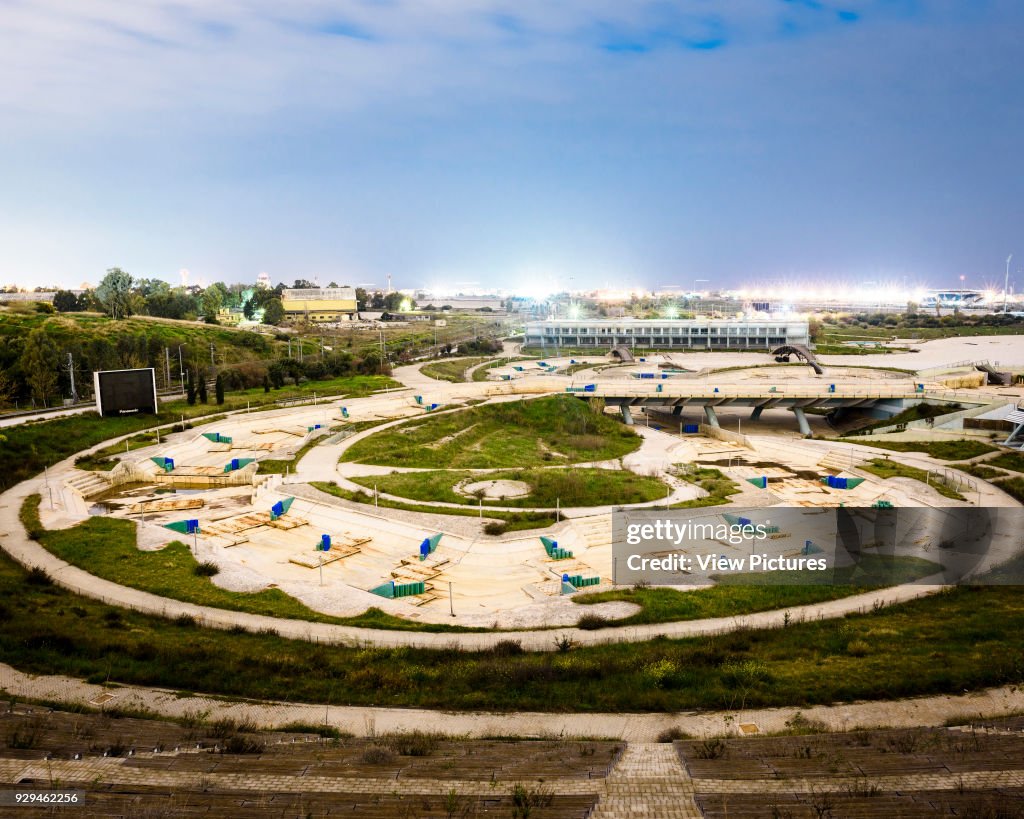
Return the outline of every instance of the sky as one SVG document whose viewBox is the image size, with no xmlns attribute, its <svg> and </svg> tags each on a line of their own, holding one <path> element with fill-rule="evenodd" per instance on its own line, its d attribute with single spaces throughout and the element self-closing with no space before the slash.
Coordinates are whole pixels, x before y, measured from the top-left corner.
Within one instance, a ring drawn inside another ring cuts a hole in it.
<svg viewBox="0 0 1024 819">
<path fill-rule="evenodd" d="M 532 292 L 603 287 L 741 286 L 760 281 L 906 282 L 936 286 L 1001 284 L 1008 253 L 1016 252 L 1012 274 L 1024 287 L 1024 3 L 1019 0 L 372 0 L 0 0 L 0 284 L 75 286 L 98 281 L 110 266 L 176 283 L 186 268 L 193 283 L 251 281 L 263 270 L 276 282 L 302 278 L 349 284 L 380 284 L 468 291 L 495 288 Z"/>
</svg>

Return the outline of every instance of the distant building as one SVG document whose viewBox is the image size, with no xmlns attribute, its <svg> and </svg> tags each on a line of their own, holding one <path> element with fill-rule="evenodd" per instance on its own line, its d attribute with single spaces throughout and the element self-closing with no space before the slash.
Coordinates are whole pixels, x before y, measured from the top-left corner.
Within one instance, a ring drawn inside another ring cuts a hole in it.
<svg viewBox="0 0 1024 819">
<path fill-rule="evenodd" d="M 636 319 L 592 319 L 578 320 L 556 319 L 526 323 L 524 346 L 545 349 L 572 348 L 611 348 L 619 345 L 652 349 L 685 349 L 764 350 L 788 344 L 808 345 L 809 329 L 807 320 L 791 320 L 778 318 L 765 320 L 731 319 L 646 320 Z"/>
<path fill-rule="evenodd" d="M 286 289 L 282 291 L 282 302 L 287 318 L 302 319 L 316 323 L 329 323 L 352 320 L 356 317 L 357 305 L 355 290 L 350 287 Z"/>
<path fill-rule="evenodd" d="M 57 291 L 45 291 L 41 292 L 0 292 L 0 302 L 39 302 L 52 303 Z"/>
<path fill-rule="evenodd" d="M 454 311 L 472 311 L 484 309 L 495 311 L 500 311 L 504 309 L 503 299 L 497 296 L 441 296 L 424 291 L 417 291 L 414 296 L 419 309 L 432 306 L 436 309 L 447 307 Z"/>
<path fill-rule="evenodd" d="M 262 288 L 269 289 L 271 286 L 271 282 L 269 274 L 264 271 L 259 274 L 257 278 L 257 286 Z"/>
</svg>

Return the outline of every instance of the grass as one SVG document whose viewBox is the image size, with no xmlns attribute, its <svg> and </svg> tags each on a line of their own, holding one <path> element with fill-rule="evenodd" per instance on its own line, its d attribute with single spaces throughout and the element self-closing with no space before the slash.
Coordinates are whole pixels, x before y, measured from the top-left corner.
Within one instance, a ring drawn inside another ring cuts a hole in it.
<svg viewBox="0 0 1024 819">
<path fill-rule="evenodd" d="M 821 584 L 821 572 L 782 572 L 773 574 L 768 586 L 763 575 L 734 575 L 712 587 L 687 591 L 664 588 L 638 588 L 608 591 L 572 596 L 573 602 L 586 605 L 615 601 L 624 601 L 638 604 L 642 610 L 624 619 L 609 621 L 608 625 L 636 625 L 735 616 L 756 612 L 783 609 L 829 601 L 892 585 L 896 585 L 933 574 L 941 568 L 937 564 L 917 558 L 892 558 L 865 554 L 854 569 L 838 569 L 833 572 L 832 585 Z"/>
<path fill-rule="evenodd" d="M 667 486 L 657 478 L 637 475 L 629 471 L 588 468 L 584 469 L 529 469 L 482 473 L 463 471 L 436 471 L 353 477 L 353 481 L 372 490 L 375 484 L 381 492 L 415 500 L 477 505 L 478 499 L 455 492 L 454 486 L 464 481 L 470 483 L 497 479 L 523 482 L 531 485 L 530 495 L 500 500 L 485 500 L 485 504 L 542 508 L 554 508 L 559 501 L 562 507 L 640 503 L 665 498 Z"/>
<path fill-rule="evenodd" d="M 743 631 L 684 640 L 660 639 L 634 644 L 605 644 L 559 652 L 510 654 L 506 652 L 327 646 L 262 634 L 223 632 L 115 608 L 50 585 L 29 585 L 26 571 L 0 554 L 0 657 L 23 673 L 63 674 L 92 681 L 155 686 L 224 696 L 366 706 L 443 708 L 448 711 L 659 712 L 746 707 L 806 707 L 813 704 L 953 693 L 1024 682 L 1024 596 L 1017 587 L 960 588 L 879 611 L 832 620 L 806 622 L 771 631 Z"/>
<path fill-rule="evenodd" d="M 962 494 L 936 480 L 929 479 L 927 471 L 890 460 L 876 458 L 861 466 L 862 469 L 884 479 L 903 477 L 914 479 L 928 484 L 945 497 L 957 500 L 966 500 Z"/>
<path fill-rule="evenodd" d="M 493 361 L 485 366 L 480 367 L 473 372 L 472 379 L 475 382 L 484 382 L 488 380 L 489 371 L 496 368 L 506 366 L 518 362 L 532 360 L 536 360 L 536 357 L 526 356 L 504 357 Z"/>
<path fill-rule="evenodd" d="M 511 531 L 517 531 L 546 528 L 553 525 L 557 522 L 555 514 L 540 512 L 508 512 L 488 510 L 484 519 L 492 521 L 496 524 L 488 529 L 487 534 L 498 535 Z M 377 502 L 380 507 L 423 513 L 451 515 L 469 517 L 478 517 L 480 512 L 470 507 L 464 508 L 442 507 L 434 505 L 401 502 L 382 498 Z M 330 495 L 353 502 L 365 504 L 373 504 L 373 495 L 360 490 L 355 492 L 340 487 L 334 482 L 313 481 L 310 485 Z"/>
<path fill-rule="evenodd" d="M 996 451 L 996 447 L 974 440 L 951 440 L 922 442 L 914 441 L 889 441 L 861 440 L 855 439 L 837 439 L 844 442 L 869 446 L 899 452 L 920 452 L 941 460 L 956 460 L 969 459 Z M 1021 465 L 1024 466 L 1024 458 Z"/>
<path fill-rule="evenodd" d="M 953 413 L 964 409 L 961 405 L 956 403 L 939 405 L 921 403 L 912 406 L 886 419 L 881 419 L 857 428 L 852 434 L 856 435 L 867 434 L 873 430 L 890 427 Z"/>
<path fill-rule="evenodd" d="M 1020 502 L 1024 504 L 1024 477 L 1018 476 L 995 481 L 992 483 L 996 486 Z"/>
<path fill-rule="evenodd" d="M 1024 455 L 1011 452 L 1005 452 L 996 457 L 985 461 L 985 465 L 998 467 L 1012 471 L 1024 473 Z"/>
<path fill-rule="evenodd" d="M 480 357 L 458 358 L 428 363 L 421 368 L 420 372 L 428 377 L 455 383 L 469 381 L 465 376 L 468 369 L 475 366 L 492 360 L 493 356 Z"/>
<path fill-rule="evenodd" d="M 359 440 L 344 452 L 343 459 L 348 462 L 441 469 L 464 468 L 529 467 L 550 464 L 562 464 L 604 460 L 621 457 L 639 448 L 642 440 L 637 434 L 609 416 L 592 408 L 589 403 L 568 395 L 483 405 L 460 411 L 413 420 Z"/>
<path fill-rule="evenodd" d="M 701 467 L 691 464 L 677 470 L 678 476 L 700 487 L 709 493 L 706 496 L 672 504 L 671 508 L 699 508 L 720 505 L 728 503 L 730 497 L 740 491 L 736 483 L 729 479 L 718 469 L 706 467 Z"/>
<path fill-rule="evenodd" d="M 981 463 L 955 463 L 950 466 L 973 476 L 985 480 L 990 480 L 1001 477 L 1006 477 L 1007 473 L 1002 470 L 993 468 Z"/>
<path fill-rule="evenodd" d="M 103 417 L 89 413 L 45 421 L 27 423 L 5 428 L 4 434 L 7 438 L 0 450 L 0 492 L 31 477 L 57 462 L 109 439 L 141 431 L 148 428 L 178 422 L 183 416 L 186 421 L 246 407 L 248 402 L 254 408 L 274 404 L 277 400 L 311 398 L 314 391 L 319 395 L 340 394 L 356 396 L 397 385 L 392 379 L 382 376 L 355 376 L 322 382 L 314 381 L 266 393 L 261 389 L 227 394 L 225 405 L 207 404 L 188 405 L 184 400 L 161 401 L 161 412 L 156 415 L 132 415 L 120 417 Z M 122 443 L 108 447 L 111 452 L 124 447 Z"/>
<path fill-rule="evenodd" d="M 389 629 L 451 631 L 452 627 L 416 623 L 389 615 L 375 608 L 355 617 L 333 617 L 313 610 L 276 588 L 249 593 L 228 591 L 212 583 L 203 563 L 197 561 L 187 545 L 176 540 L 158 551 L 140 551 L 136 545 L 135 523 L 127 520 L 94 516 L 76 526 L 61 530 L 44 530 L 38 517 L 39 495 L 27 497 L 20 512 L 23 524 L 47 550 L 69 563 L 107 580 L 164 597 L 205 606 L 281 618 Z"/>
</svg>

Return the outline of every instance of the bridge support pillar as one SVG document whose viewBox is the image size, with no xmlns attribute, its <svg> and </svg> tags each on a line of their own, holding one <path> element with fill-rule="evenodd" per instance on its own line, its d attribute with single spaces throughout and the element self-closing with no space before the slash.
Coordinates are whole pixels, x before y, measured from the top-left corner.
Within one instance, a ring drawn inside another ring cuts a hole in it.
<svg viewBox="0 0 1024 819">
<path fill-rule="evenodd" d="M 750 417 L 751 420 L 755 420 L 759 419 L 761 415 L 763 410 L 763 406 L 758 406 L 753 408 Z"/>
<path fill-rule="evenodd" d="M 682 405 L 673 407 L 672 412 L 672 416 L 678 416 L 682 415 L 684 409 Z"/>
<path fill-rule="evenodd" d="M 799 407 L 794 407 L 793 412 L 797 420 L 801 434 L 807 437 L 812 437 L 812 432 L 805 414 L 803 408 Z"/>
<path fill-rule="evenodd" d="M 620 408 L 621 413 L 623 421 L 626 425 L 633 425 L 634 423 L 632 415 L 630 409 L 627 405 L 623 404 Z"/>
<path fill-rule="evenodd" d="M 708 425 L 715 428 L 719 428 L 720 424 L 713 406 L 705 404 L 704 409 Z"/>
</svg>

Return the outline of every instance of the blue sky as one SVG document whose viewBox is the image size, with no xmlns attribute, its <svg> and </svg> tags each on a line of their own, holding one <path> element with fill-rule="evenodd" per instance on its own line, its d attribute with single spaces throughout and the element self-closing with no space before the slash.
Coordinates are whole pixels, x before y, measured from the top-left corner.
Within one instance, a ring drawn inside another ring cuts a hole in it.
<svg viewBox="0 0 1024 819">
<path fill-rule="evenodd" d="M 94 283 L 109 266 L 175 281 L 184 267 L 195 281 L 251 281 L 263 269 L 276 281 L 318 277 L 323 282 L 381 282 L 391 272 L 396 286 L 529 287 L 681 284 L 700 278 L 735 285 L 766 279 L 910 280 L 938 285 L 1000 281 L 1008 252 L 1024 261 L 1024 4 L 1016 0 L 531 0 L 292 0 L 188 0 L 126 3 L 113 0 L 0 0 L 0 283 Z"/>
</svg>

